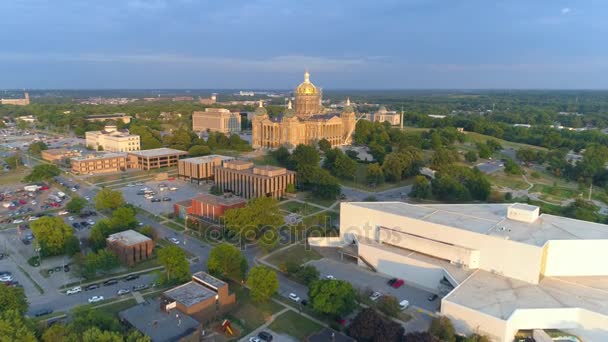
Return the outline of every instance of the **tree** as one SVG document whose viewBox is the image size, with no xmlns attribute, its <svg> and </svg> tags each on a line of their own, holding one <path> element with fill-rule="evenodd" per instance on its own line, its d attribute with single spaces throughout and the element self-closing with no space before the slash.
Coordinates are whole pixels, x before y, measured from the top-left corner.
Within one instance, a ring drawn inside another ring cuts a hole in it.
<svg viewBox="0 0 608 342">
<path fill-rule="evenodd" d="M 377 306 L 378 310 L 389 316 L 394 317 L 398 315 L 401 310 L 399 302 L 397 298 L 393 296 L 387 295 L 383 295 L 379 300 Z"/>
<path fill-rule="evenodd" d="M 415 198 L 426 199 L 430 198 L 432 195 L 431 184 L 428 179 L 424 176 L 419 175 L 415 177 L 414 183 L 411 191 L 408 195 Z"/>
<path fill-rule="evenodd" d="M 337 177 L 345 179 L 353 179 L 356 172 L 357 164 L 354 160 L 347 156 L 338 148 L 334 148 L 326 152 L 326 156 L 323 165 L 324 168 L 330 171 L 331 174 Z"/>
<path fill-rule="evenodd" d="M 70 332 L 67 326 L 62 324 L 53 324 L 43 332 L 41 339 L 44 342 L 69 341 Z"/>
<path fill-rule="evenodd" d="M 202 145 L 193 145 L 188 151 L 188 152 L 191 157 L 203 156 L 211 154 L 211 150 L 208 146 Z"/>
<path fill-rule="evenodd" d="M 311 265 L 307 265 L 305 266 L 300 266 L 295 273 L 295 276 L 297 280 L 303 283 L 308 286 L 314 282 L 315 281 L 319 280 L 320 273 L 317 268 Z"/>
<path fill-rule="evenodd" d="M 469 151 L 465 153 L 465 160 L 470 163 L 473 163 L 477 161 L 478 160 L 477 153 L 473 151 Z"/>
<path fill-rule="evenodd" d="M 404 330 L 401 325 L 391 321 L 386 320 L 379 315 L 376 311 L 370 308 L 362 309 L 353 320 L 348 328 L 348 335 L 361 342 L 397 342 L 402 340 Z"/>
<path fill-rule="evenodd" d="M 368 183 L 372 183 L 378 185 L 383 183 L 384 181 L 384 174 L 381 166 L 377 163 L 372 163 L 367 166 L 366 175 L 366 179 Z"/>
<path fill-rule="evenodd" d="M 122 327 L 116 316 L 113 315 L 106 311 L 98 310 L 89 306 L 77 306 L 72 311 L 72 321 L 69 325 L 69 329 L 71 333 L 81 336 L 83 333 L 91 328 L 95 327 L 103 331 L 111 331 L 118 332 L 122 331 Z"/>
<path fill-rule="evenodd" d="M 67 242 L 74 237 L 73 229 L 69 226 L 59 217 L 50 217 L 44 216 L 30 224 L 33 233 L 36 238 L 41 249 L 41 255 L 46 256 L 59 255 L 65 252 Z"/>
<path fill-rule="evenodd" d="M 49 180 L 59 175 L 62 171 L 55 165 L 45 164 L 41 164 L 33 167 L 29 175 L 24 178 L 24 181 L 29 182 L 37 182 L 45 180 Z"/>
<path fill-rule="evenodd" d="M 439 169 L 447 165 L 457 162 L 459 158 L 458 153 L 454 150 L 445 148 L 441 148 L 436 150 L 432 157 L 430 165 L 435 169 Z"/>
<path fill-rule="evenodd" d="M 599 222 L 600 218 L 598 214 L 599 209 L 593 202 L 589 202 L 583 199 L 579 198 L 573 202 L 562 210 L 564 216 L 582 220 L 594 222 Z"/>
<path fill-rule="evenodd" d="M 125 342 L 122 336 L 119 332 L 111 331 L 103 331 L 96 327 L 92 327 L 83 332 L 81 342 Z"/>
<path fill-rule="evenodd" d="M 309 297 L 311 300 L 312 307 L 316 312 L 337 317 L 346 315 L 352 312 L 356 307 L 355 296 L 356 298 L 356 292 L 350 283 L 340 280 L 319 280 L 312 283 L 309 288 Z"/>
<path fill-rule="evenodd" d="M 255 238 L 256 240 L 264 234 L 271 234 L 277 230 L 284 222 L 283 216 L 281 215 L 277 200 L 270 197 L 259 197 L 249 201 L 245 207 L 227 210 L 224 216 L 225 226 L 231 231 L 237 234 L 242 238 Z M 267 233 L 270 229 L 271 233 Z"/>
<path fill-rule="evenodd" d="M 332 176 L 325 170 L 315 167 L 316 180 L 310 184 L 313 196 L 323 199 L 336 199 L 341 192 L 341 188 L 340 184 L 336 178 Z"/>
<path fill-rule="evenodd" d="M 251 295 L 254 301 L 259 303 L 268 301 L 279 288 L 279 283 L 277 275 L 275 271 L 265 266 L 255 266 L 250 271 L 248 275 L 247 283 L 251 291 Z"/>
<path fill-rule="evenodd" d="M 504 164 L 504 172 L 508 174 L 515 175 L 521 175 L 525 172 L 524 171 L 519 164 L 512 160 L 513 159 L 507 158 Z"/>
<path fill-rule="evenodd" d="M 49 148 L 48 147 L 45 143 L 41 141 L 39 141 L 32 143 L 28 148 L 28 152 L 33 155 L 37 155 L 36 156 L 40 155 L 43 150 L 47 150 Z"/>
<path fill-rule="evenodd" d="M 105 247 L 106 245 L 106 238 L 110 235 L 112 231 L 110 221 L 109 219 L 100 219 L 92 228 L 89 237 L 88 241 L 91 248 L 96 251 Z"/>
<path fill-rule="evenodd" d="M 403 342 L 441 342 L 432 336 L 430 333 L 426 332 L 411 332 L 405 335 L 404 334 Z"/>
<path fill-rule="evenodd" d="M 121 192 L 117 190 L 113 190 L 109 188 L 102 188 L 97 194 L 94 200 L 96 209 L 102 211 L 109 211 L 117 209 L 124 205 L 124 200 L 123 196 Z"/>
<path fill-rule="evenodd" d="M 23 288 L 8 286 L 2 286 L 0 293 L 0 315 L 8 311 L 16 311 L 19 315 L 23 315 L 28 309 L 28 305 L 26 297 Z"/>
<path fill-rule="evenodd" d="M 190 271 L 188 261 L 184 250 L 174 245 L 172 245 L 167 247 L 163 248 L 158 251 L 158 256 L 160 264 L 165 267 L 165 273 L 161 277 L 160 281 L 164 284 L 175 284 L 187 281 L 190 277 Z"/>
<path fill-rule="evenodd" d="M 492 151 L 492 153 L 496 152 L 502 149 L 503 148 L 502 146 L 497 140 L 493 139 L 488 139 L 486 142 L 487 147 Z"/>
<path fill-rule="evenodd" d="M 108 272 L 120 265 L 118 258 L 115 254 L 105 249 L 101 249 L 94 252 L 89 253 L 81 259 L 81 265 L 80 269 L 83 277 L 89 279 L 95 276 L 99 271 L 104 272 Z"/>
<path fill-rule="evenodd" d="M 136 213 L 132 207 L 128 206 L 124 206 L 114 210 L 112 213 L 112 216 L 110 220 L 110 224 L 112 228 L 112 232 L 117 232 L 129 229 L 135 228 L 137 225 L 137 221 L 135 217 Z"/>
<path fill-rule="evenodd" d="M 269 152 L 270 155 L 281 165 L 285 167 L 289 166 L 290 153 L 288 149 L 284 146 L 280 146 L 280 147 L 273 151 Z"/>
<path fill-rule="evenodd" d="M 414 174 L 418 171 L 422 157 L 420 150 L 413 148 L 406 149 L 391 153 L 387 155 L 382 166 L 386 179 L 390 181 L 398 181 L 407 176 Z"/>
<path fill-rule="evenodd" d="M 477 143 L 476 145 L 478 150 L 478 154 L 480 158 L 486 159 L 492 156 L 492 150 L 485 144 L 481 143 Z"/>
<path fill-rule="evenodd" d="M 68 256 L 73 256 L 79 252 L 80 252 L 80 241 L 77 236 L 73 236 L 69 238 L 68 238 L 64 246 L 64 253 Z"/>
<path fill-rule="evenodd" d="M 245 273 L 247 269 L 247 261 L 239 249 L 232 245 L 225 243 L 217 245 L 211 249 L 207 262 L 207 267 L 210 273 L 221 278 L 230 278 L 238 281 L 243 279 L 245 277 Z"/>
<path fill-rule="evenodd" d="M 70 213 L 80 213 L 81 210 L 85 207 L 88 202 L 84 199 L 83 198 L 78 196 L 75 196 L 67 203 L 66 208 Z"/>
<path fill-rule="evenodd" d="M 528 148 L 521 148 L 517 150 L 516 154 L 516 158 L 521 161 L 527 164 L 528 164 L 537 160 L 538 155 L 535 150 Z"/>
<path fill-rule="evenodd" d="M 331 145 L 329 141 L 326 139 L 324 138 L 320 140 L 317 143 L 319 150 L 320 150 L 324 153 L 326 153 L 331 150 Z"/>
<path fill-rule="evenodd" d="M 0 313 L 0 341 L 4 342 L 5 341 L 36 342 L 37 340 L 33 327 L 23 316 L 23 314 L 15 310 L 6 310 L 1 312 Z"/>
<path fill-rule="evenodd" d="M 137 231 L 140 233 L 150 238 L 155 241 L 157 241 L 159 237 L 159 235 L 157 231 L 152 227 L 148 225 L 142 227 Z"/>
<path fill-rule="evenodd" d="M 449 342 L 455 342 L 456 340 L 455 334 L 455 330 L 450 319 L 444 316 L 440 316 L 442 317 L 432 319 L 431 325 L 428 331 L 432 335 L 438 339 L 442 341 Z"/>
<path fill-rule="evenodd" d="M 299 144 L 294 150 L 290 157 L 288 162 L 290 169 L 298 171 L 305 166 L 319 166 L 320 158 L 318 151 L 314 147 L 309 145 Z"/>
</svg>

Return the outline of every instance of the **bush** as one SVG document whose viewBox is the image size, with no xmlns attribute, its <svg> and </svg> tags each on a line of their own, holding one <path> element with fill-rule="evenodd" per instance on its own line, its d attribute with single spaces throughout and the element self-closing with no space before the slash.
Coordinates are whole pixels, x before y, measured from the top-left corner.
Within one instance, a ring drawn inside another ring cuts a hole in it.
<svg viewBox="0 0 608 342">
<path fill-rule="evenodd" d="M 39 258 L 36 256 L 31 256 L 27 261 L 30 266 L 37 267 L 40 265 L 39 262 Z"/>
<path fill-rule="evenodd" d="M 437 338 L 442 341 L 449 342 L 455 342 L 456 340 L 455 334 L 455 330 L 449 318 L 443 316 L 438 318 L 434 318 L 431 323 L 431 325 L 429 329 L 429 333 Z"/>
<path fill-rule="evenodd" d="M 396 297 L 388 295 L 385 295 L 380 298 L 377 305 L 377 309 L 387 315 L 392 317 L 396 317 L 399 313 L 401 309 L 398 301 Z"/>
</svg>

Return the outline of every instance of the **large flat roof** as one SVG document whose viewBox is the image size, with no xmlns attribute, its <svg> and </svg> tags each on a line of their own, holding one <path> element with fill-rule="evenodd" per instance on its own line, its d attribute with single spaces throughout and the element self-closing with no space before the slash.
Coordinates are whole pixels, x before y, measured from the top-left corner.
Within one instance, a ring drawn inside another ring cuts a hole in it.
<svg viewBox="0 0 608 342">
<path fill-rule="evenodd" d="M 220 155 L 216 155 L 215 154 L 211 155 L 204 156 L 189 158 L 182 159 L 179 161 L 183 162 L 186 162 L 194 164 L 203 164 L 211 162 L 215 160 L 216 159 L 220 159 L 224 161 L 227 160 L 231 160 L 235 158 L 233 157 Z"/>
<path fill-rule="evenodd" d="M 546 214 L 542 214 L 532 223 L 518 221 L 507 218 L 508 207 L 513 206 L 520 209 L 529 209 L 527 204 L 488 204 L 484 203 L 468 204 L 425 204 L 417 205 L 400 202 L 348 202 L 349 205 L 380 211 L 400 216 L 443 225 L 476 233 L 488 235 L 503 239 L 507 239 L 536 246 L 542 246 L 549 240 L 579 240 L 608 239 L 608 225 L 601 224 Z"/>
<path fill-rule="evenodd" d="M 194 281 L 189 282 L 181 285 L 172 289 L 165 291 L 164 295 L 182 304 L 187 307 L 194 305 L 215 296 L 217 293 L 206 287 Z"/>
<path fill-rule="evenodd" d="M 127 154 L 123 152 L 96 152 L 94 153 L 70 158 L 73 160 L 80 161 L 91 160 L 100 159 L 104 159 L 120 157 L 126 157 Z"/>
<path fill-rule="evenodd" d="M 222 195 L 204 194 L 200 194 L 194 199 L 204 203 L 228 206 L 248 202 L 244 198 L 233 195 Z"/>
<path fill-rule="evenodd" d="M 444 299 L 450 302 L 505 320 L 517 309 L 570 308 L 580 308 L 608 315 L 608 279 L 602 276 L 586 277 L 545 277 L 537 285 L 502 276 L 481 270 L 477 270 Z"/>
<path fill-rule="evenodd" d="M 198 272 L 193 274 L 193 279 L 194 279 L 203 283 L 217 290 L 227 285 L 226 284 L 225 282 L 206 273 L 201 271 Z"/>
<path fill-rule="evenodd" d="M 127 153 L 130 154 L 142 157 L 158 157 L 172 155 L 184 155 L 188 153 L 185 151 L 170 148 L 166 148 L 162 147 L 164 148 L 149 149 L 147 150 L 131 151 Z"/>
</svg>

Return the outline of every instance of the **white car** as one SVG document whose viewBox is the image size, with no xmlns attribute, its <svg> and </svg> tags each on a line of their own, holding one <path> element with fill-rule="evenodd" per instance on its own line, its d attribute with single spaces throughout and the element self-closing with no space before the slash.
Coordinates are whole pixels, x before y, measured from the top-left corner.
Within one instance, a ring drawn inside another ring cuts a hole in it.
<svg viewBox="0 0 608 342">
<path fill-rule="evenodd" d="M 94 303 L 99 302 L 104 300 L 104 297 L 102 296 L 94 296 L 88 299 L 89 304 L 90 303 Z"/>
<path fill-rule="evenodd" d="M 37 203 L 37 201 L 33 200 L 32 202 L 31 200 L 31 205 L 36 205 Z"/>
<path fill-rule="evenodd" d="M 89 196 L 85 196 L 84 199 L 88 201 L 90 201 L 91 200 Z"/>
<path fill-rule="evenodd" d="M 373 301 L 377 301 L 382 295 L 378 292 L 373 292 L 369 298 Z"/>
<path fill-rule="evenodd" d="M 120 289 L 119 291 L 118 289 L 117 295 L 120 295 L 118 296 L 122 295 L 127 294 L 131 292 L 129 289 Z"/>
<path fill-rule="evenodd" d="M 175 191 L 179 189 L 175 187 L 174 187 L 169 188 L 170 191 Z"/>
<path fill-rule="evenodd" d="M 180 241 L 178 239 L 171 237 L 173 238 L 169 238 L 169 242 L 170 241 L 175 244 L 178 245 L 180 244 Z"/>
<path fill-rule="evenodd" d="M 132 187 L 136 185 L 132 183 L 131 183 L 130 183 L 125 186 L 127 187 Z"/>
<path fill-rule="evenodd" d="M 409 301 L 405 300 L 403 300 L 399 303 L 400 309 L 400 310 L 404 310 L 408 308 L 409 306 Z"/>
<path fill-rule="evenodd" d="M 300 302 L 300 297 L 299 297 L 294 293 L 290 293 L 288 297 L 290 297 L 288 298 L 295 302 Z"/>
<path fill-rule="evenodd" d="M 74 187 L 73 186 L 70 190 L 73 192 L 76 192 L 78 190 Z"/>
<path fill-rule="evenodd" d="M 255 336 L 251 337 L 250 337 L 248 341 L 251 342 L 261 342 L 261 339 Z"/>
<path fill-rule="evenodd" d="M 90 225 L 94 225 L 95 223 L 96 222 L 90 219 L 86 222 Z"/>
<path fill-rule="evenodd" d="M 324 277 L 328 280 L 335 280 L 336 278 L 332 275 L 327 275 Z"/>
<path fill-rule="evenodd" d="M 30 221 L 34 221 L 39 219 L 39 217 L 35 216 L 30 216 L 28 220 Z"/>
<path fill-rule="evenodd" d="M 69 214 L 68 213 L 68 211 L 62 210 L 64 211 L 60 211 L 56 214 L 60 216 L 61 216 Z"/>
<path fill-rule="evenodd" d="M 11 282 L 13 280 L 12 276 L 8 275 L 6 275 L 1 277 L 0 278 L 0 282 Z"/>
<path fill-rule="evenodd" d="M 71 217 L 68 217 L 69 222 L 70 221 L 74 221 L 75 218 L 73 216 L 69 216 Z"/>
<path fill-rule="evenodd" d="M 81 292 L 82 290 L 80 286 L 78 286 L 67 290 L 66 293 L 68 295 L 76 294 Z"/>
<path fill-rule="evenodd" d="M 25 222 L 21 219 L 17 219 L 15 220 L 11 223 L 16 224 L 22 223 Z"/>
</svg>

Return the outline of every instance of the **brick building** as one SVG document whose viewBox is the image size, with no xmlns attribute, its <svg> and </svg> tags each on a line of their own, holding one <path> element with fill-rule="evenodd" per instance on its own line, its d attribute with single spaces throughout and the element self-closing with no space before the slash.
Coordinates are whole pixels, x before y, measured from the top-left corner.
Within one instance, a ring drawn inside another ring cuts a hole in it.
<svg viewBox="0 0 608 342">
<path fill-rule="evenodd" d="M 94 174 L 99 173 L 123 171 L 127 169 L 127 155 L 124 153 L 101 152 L 101 153 L 90 154 L 85 156 L 71 158 L 71 171 L 75 174 Z"/>
<path fill-rule="evenodd" d="M 269 166 L 256 166 L 251 162 L 240 160 L 225 161 L 222 167 L 215 167 L 215 182 L 218 189 L 223 192 L 231 192 L 245 198 L 254 198 L 266 196 L 270 197 L 279 198 L 284 195 L 289 184 L 295 184 L 296 173 L 281 167 Z"/>
<path fill-rule="evenodd" d="M 218 155 L 209 155 L 206 156 L 182 159 L 178 161 L 178 178 L 191 181 L 189 182 L 200 184 L 201 181 L 205 180 L 205 181 L 213 179 L 214 173 L 214 168 L 218 166 L 222 166 L 225 161 L 233 160 L 233 157 Z"/>
<path fill-rule="evenodd" d="M 189 215 L 206 218 L 215 221 L 224 215 L 225 211 L 229 209 L 240 208 L 246 205 L 247 201 L 243 198 L 231 195 L 226 195 L 218 196 L 210 194 L 199 194 L 199 196 L 195 198 L 174 204 L 174 211 L 175 215 L 181 218 L 185 218 Z"/>
<path fill-rule="evenodd" d="M 80 156 L 80 153 L 78 151 L 74 151 L 64 148 L 59 148 L 55 149 L 49 149 L 41 151 L 41 155 L 42 159 L 47 161 L 54 162 L 63 160 L 67 158 Z"/>
<path fill-rule="evenodd" d="M 154 244 L 153 240 L 146 236 L 133 230 L 128 230 L 110 235 L 106 240 L 107 242 L 107 248 L 115 254 L 124 263 L 131 266 L 141 261 L 146 260 L 151 257 L 154 248 Z"/>
<path fill-rule="evenodd" d="M 188 152 L 169 148 L 155 148 L 157 149 L 152 149 L 128 152 L 127 156 L 129 167 L 138 169 L 147 170 L 168 167 L 177 166 L 179 158 L 188 154 Z"/>
<path fill-rule="evenodd" d="M 223 314 L 233 307 L 236 302 L 236 297 L 234 293 L 230 293 L 228 284 L 204 272 L 193 273 L 191 281 L 164 292 L 160 297 L 160 304 L 161 310 L 168 311 L 175 309 L 194 318 L 200 322 L 208 322 L 212 320 L 220 318 Z"/>
</svg>

